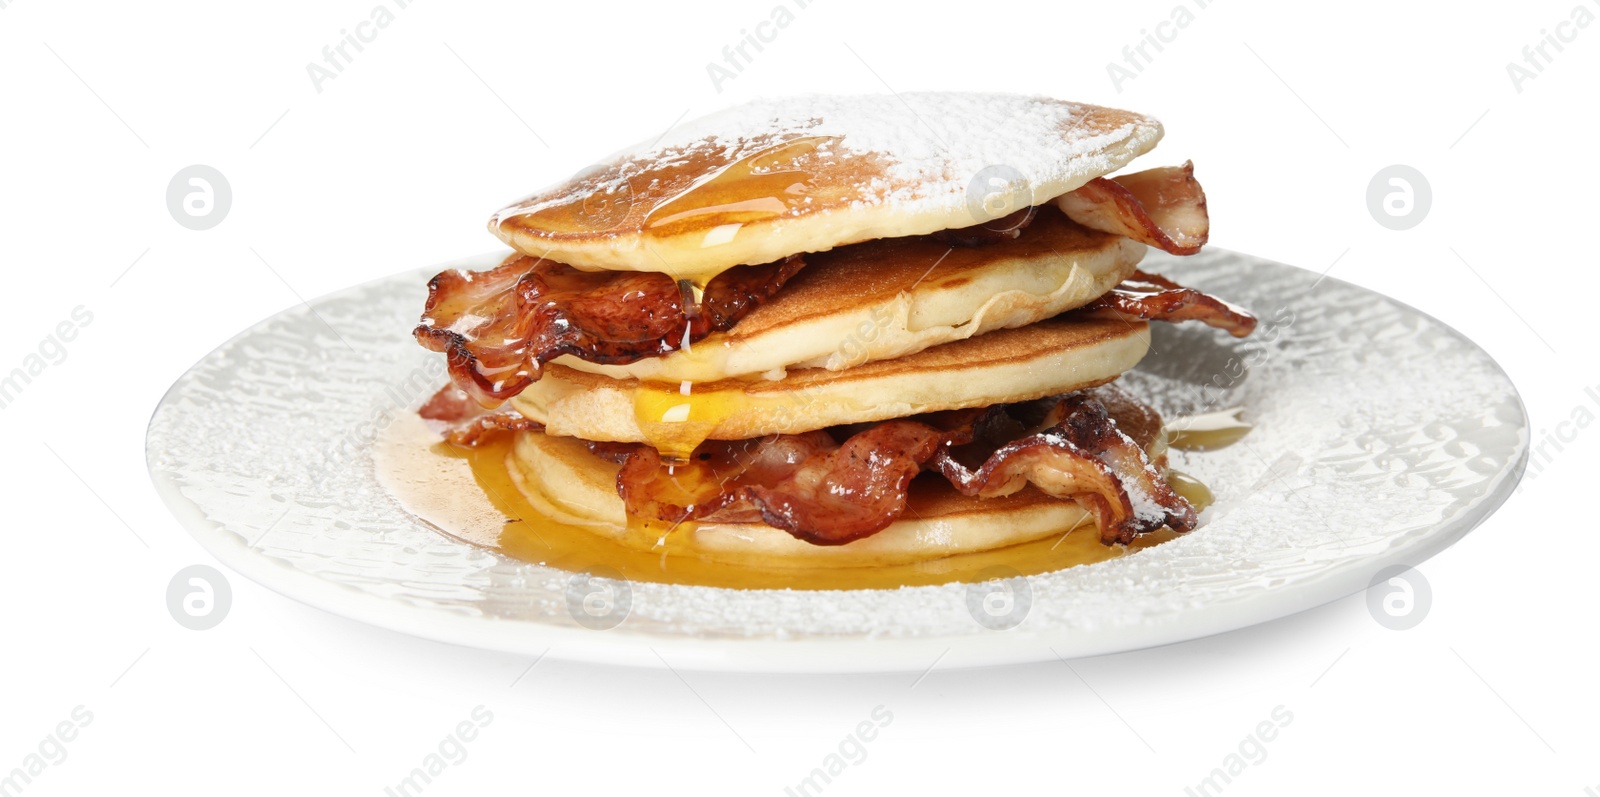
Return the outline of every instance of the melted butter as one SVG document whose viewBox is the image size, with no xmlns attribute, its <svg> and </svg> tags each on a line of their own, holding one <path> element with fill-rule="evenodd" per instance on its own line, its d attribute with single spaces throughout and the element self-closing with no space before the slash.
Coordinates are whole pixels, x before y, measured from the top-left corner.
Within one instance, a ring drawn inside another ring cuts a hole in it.
<svg viewBox="0 0 1600 797">
<path fill-rule="evenodd" d="M 1130 546 L 1104 546 L 1092 522 L 1042 539 L 997 550 L 958 555 L 914 564 L 862 566 L 765 567 L 709 561 L 692 555 L 674 541 L 683 539 L 669 523 L 633 522 L 629 529 L 656 546 L 650 550 L 634 549 L 590 530 L 544 517 L 528 503 L 512 481 L 505 464 L 511 448 L 510 435 L 501 435 L 478 448 L 462 449 L 439 443 L 419 420 L 406 419 L 390 425 L 379 442 L 377 463 L 380 479 L 406 509 L 453 537 L 515 559 L 575 572 L 605 566 L 634 581 L 742 589 L 878 589 L 984 580 L 988 569 L 998 565 L 1012 568 L 1026 576 L 1113 559 L 1178 537 L 1166 528 L 1143 536 Z M 1173 487 L 1198 507 L 1210 497 L 1203 485 L 1185 477 Z"/>
<path fill-rule="evenodd" d="M 1176 419 L 1167 425 L 1168 445 L 1172 448 L 1180 450 L 1208 451 L 1223 448 L 1239 442 L 1253 429 L 1253 425 L 1243 421 L 1239 417 L 1243 408 L 1225 410 L 1195 415 Z"/>
<path fill-rule="evenodd" d="M 634 392 L 634 410 L 637 424 L 647 443 L 658 450 L 665 460 L 686 461 L 698 446 L 705 441 L 721 422 L 733 414 L 743 403 L 743 395 L 736 391 L 695 391 L 693 383 L 685 381 L 674 385 L 642 382 Z"/>
</svg>

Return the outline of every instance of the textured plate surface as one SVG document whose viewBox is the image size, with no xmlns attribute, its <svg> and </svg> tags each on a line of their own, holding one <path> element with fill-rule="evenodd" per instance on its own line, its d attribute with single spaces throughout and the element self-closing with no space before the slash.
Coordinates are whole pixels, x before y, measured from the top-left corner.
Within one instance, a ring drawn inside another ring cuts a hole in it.
<svg viewBox="0 0 1600 797">
<path fill-rule="evenodd" d="M 1251 309 L 1263 320 L 1254 337 L 1239 341 L 1200 326 L 1155 324 L 1151 354 L 1125 382 L 1169 417 L 1240 406 L 1256 428 L 1241 444 L 1208 453 L 1174 453 L 1173 465 L 1210 485 L 1219 498 L 1195 533 L 1134 555 L 1011 582 L 1009 600 L 1025 612 L 1021 625 L 1000 632 L 978 624 L 972 607 L 997 590 L 997 583 L 851 591 L 727 590 L 646 583 L 630 584 L 631 610 L 622 624 L 605 632 L 578 625 L 567 607 L 570 572 L 509 560 L 444 536 L 409 515 L 377 483 L 371 443 L 388 423 L 419 404 L 444 380 L 441 356 L 421 350 L 408 336 L 425 298 L 425 279 L 444 267 L 489 267 L 498 253 L 375 281 L 273 316 L 215 350 L 176 382 L 155 412 L 146 440 L 149 465 L 158 491 L 189 532 L 224 563 L 278 592 L 331 612 L 422 637 L 510 652 L 637 665 L 760 671 L 922 670 L 938 658 L 942 666 L 976 666 L 1108 653 L 1192 639 L 1289 615 L 1359 591 L 1385 565 L 1419 563 L 1474 528 L 1509 496 L 1525 465 L 1529 439 L 1524 409 L 1511 382 L 1487 354 L 1449 327 L 1397 302 L 1337 280 L 1235 253 L 1210 250 L 1180 261 L 1153 253 L 1143 266 Z"/>
</svg>

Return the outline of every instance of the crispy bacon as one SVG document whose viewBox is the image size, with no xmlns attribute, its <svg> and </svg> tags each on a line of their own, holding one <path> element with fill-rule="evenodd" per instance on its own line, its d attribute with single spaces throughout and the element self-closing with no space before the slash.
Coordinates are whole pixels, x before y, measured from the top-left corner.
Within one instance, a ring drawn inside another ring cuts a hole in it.
<svg viewBox="0 0 1600 797">
<path fill-rule="evenodd" d="M 851 435 L 841 443 L 825 431 L 702 445 L 690 462 L 667 465 L 652 447 L 640 444 L 625 454 L 613 446 L 606 451 L 622 460 L 616 486 L 631 515 L 676 523 L 693 520 L 766 523 L 813 544 L 836 545 L 867 537 L 887 527 L 906 510 L 909 482 L 923 470 L 937 471 L 964 495 L 984 497 L 1008 495 L 1031 483 L 1048 494 L 1077 502 L 1096 515 L 1105 544 L 1121 543 L 1165 525 L 1181 532 L 1194 528 L 1195 511 L 1164 482 L 1139 443 L 1118 428 L 1106 406 L 1141 408 L 1131 422 L 1153 437 L 1160 426 L 1148 424 L 1153 412 L 1114 388 L 1102 387 L 1040 402 L 882 422 Z M 975 457 L 983 464 L 968 469 L 960 460 Z"/>
<path fill-rule="evenodd" d="M 1030 483 L 1048 495 L 1072 499 L 1095 515 L 1104 544 L 1129 544 L 1138 535 L 1166 526 L 1180 533 L 1192 530 L 1197 518 L 1192 506 L 1173 491 L 1136 441 L 1113 421 L 1105 404 L 1138 404 L 1116 389 L 1107 387 L 1063 396 L 1048 411 L 1045 430 L 1013 441 L 994 451 L 977 469 L 968 469 L 946 449 L 935 453 L 931 465 L 964 495 L 988 498 L 1012 494 Z M 1140 414 L 1153 411 L 1139 404 Z"/>
<path fill-rule="evenodd" d="M 884 422 L 839 444 L 823 431 L 711 445 L 710 456 L 683 464 L 665 466 L 654 449 L 643 445 L 628 458 L 618 476 L 619 492 L 633 514 L 676 523 L 691 519 L 759 520 L 812 543 L 823 545 L 842 544 L 880 530 L 905 510 L 909 482 L 944 441 L 944 433 L 911 420 Z"/>
<path fill-rule="evenodd" d="M 443 431 L 445 441 L 458 446 L 477 446 L 486 436 L 498 431 L 542 430 L 542 425 L 521 415 L 513 410 L 490 411 L 483 408 L 466 393 L 453 385 L 447 384 L 417 411 L 420 417 L 448 424 Z"/>
<path fill-rule="evenodd" d="M 653 272 L 585 272 L 560 263 L 514 254 L 494 269 L 482 272 L 449 270 L 432 278 L 424 314 L 413 334 L 424 347 L 447 354 L 452 381 L 482 406 L 494 407 L 538 379 L 544 363 L 566 353 L 594 363 L 626 363 L 671 352 L 710 334 L 731 328 L 742 316 L 768 299 L 804 265 L 800 254 L 765 265 L 735 267 L 717 276 L 707 286 L 697 305 L 684 287 L 665 274 Z"/>
<path fill-rule="evenodd" d="M 565 353 L 593 363 L 620 364 L 669 353 L 711 334 L 731 328 L 749 311 L 771 298 L 804 264 L 800 254 L 763 265 L 734 267 L 712 279 L 697 303 L 688 288 L 664 273 L 589 271 L 516 253 L 492 270 L 476 272 L 451 269 L 432 278 L 424 314 L 413 334 L 424 347 L 446 354 L 452 381 L 481 405 L 492 408 L 540 378 L 543 364 Z M 1208 228 L 1204 194 L 1188 163 L 1108 179 L 1098 178 L 1055 201 L 1062 212 L 1083 225 L 1133 238 L 1176 254 L 1194 254 L 1206 240 Z M 959 246 L 980 246 L 1018 238 L 1039 210 L 1032 206 L 980 225 L 935 233 L 934 237 Z"/>
<path fill-rule="evenodd" d="M 1059 208 L 1075 221 L 1087 227 L 1128 237 L 1177 255 L 1195 255 L 1208 240 L 1209 222 L 1203 189 L 1194 178 L 1192 161 L 1178 167 L 1162 167 L 1112 178 L 1097 178 L 1056 200 Z"/>
<path fill-rule="evenodd" d="M 1136 271 L 1133 275 L 1102 296 L 1075 311 L 1081 317 L 1119 318 L 1176 322 L 1195 319 L 1237 337 L 1249 336 L 1258 321 L 1251 313 L 1210 294 L 1184 287 L 1162 276 Z"/>
</svg>

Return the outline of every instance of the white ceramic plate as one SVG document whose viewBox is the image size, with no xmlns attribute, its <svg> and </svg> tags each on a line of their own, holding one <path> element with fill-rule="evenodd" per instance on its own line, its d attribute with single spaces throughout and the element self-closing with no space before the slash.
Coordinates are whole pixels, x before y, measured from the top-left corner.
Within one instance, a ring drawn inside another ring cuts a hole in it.
<svg viewBox="0 0 1600 797">
<path fill-rule="evenodd" d="M 373 439 L 384 426 L 421 403 L 441 381 L 438 358 L 410 340 L 430 276 L 445 267 L 488 268 L 502 255 L 484 255 L 351 288 L 260 322 L 208 355 L 173 385 L 150 421 L 146 451 L 155 486 L 176 516 L 211 553 L 243 575 L 292 598 L 343 616 L 436 640 L 516 653 L 635 665 L 758 671 L 879 671 L 1004 664 L 1123 651 L 1202 637 L 1286 616 L 1360 591 L 1386 565 L 1419 563 L 1477 526 L 1511 493 L 1525 465 L 1529 439 L 1524 408 L 1507 376 L 1482 350 L 1442 323 L 1375 293 L 1290 267 L 1230 252 L 1212 250 L 1178 261 L 1154 253 L 1144 266 L 1252 309 L 1263 320 L 1255 335 L 1242 341 L 1196 324 L 1154 324 L 1152 352 L 1126 380 L 1168 417 L 1241 405 L 1256 428 L 1241 444 L 1208 453 L 1174 452 L 1173 466 L 1201 478 L 1219 497 L 1191 535 L 1121 558 L 1010 582 L 858 591 L 729 590 L 648 583 L 616 585 L 631 594 L 626 620 L 608 631 L 577 624 L 567 602 L 571 572 L 506 559 L 446 537 L 411 516 L 378 484 L 372 460 Z M 1015 628 L 994 631 L 974 618 L 1001 610 L 1022 620 Z"/>
</svg>

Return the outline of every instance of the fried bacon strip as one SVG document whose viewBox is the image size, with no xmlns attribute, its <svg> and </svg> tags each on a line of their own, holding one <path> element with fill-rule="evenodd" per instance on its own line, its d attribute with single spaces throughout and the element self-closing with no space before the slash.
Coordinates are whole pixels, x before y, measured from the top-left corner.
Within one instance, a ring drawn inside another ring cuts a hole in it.
<svg viewBox="0 0 1600 797">
<path fill-rule="evenodd" d="M 689 290 L 664 273 L 649 272 L 584 271 L 552 261 L 516 254 L 487 272 L 445 271 L 431 279 L 425 311 L 413 334 L 424 347 L 446 354 L 453 382 L 482 405 L 492 408 L 540 378 L 543 364 L 564 354 L 595 363 L 620 364 L 669 353 L 712 334 L 733 327 L 745 314 L 769 299 L 805 264 L 800 254 L 763 265 L 734 267 L 712 279 L 697 303 Z M 1176 254 L 1194 254 L 1206 240 L 1209 228 L 1204 195 L 1190 164 L 1159 168 L 1110 179 L 1098 178 L 1057 200 L 1058 207 L 1075 221 L 1095 229 L 1124 235 Z M 933 234 L 952 245 L 980 246 L 1018 238 L 1039 210 L 1031 206 L 983 224 Z"/>
<path fill-rule="evenodd" d="M 455 270 L 440 273 L 429 282 L 429 296 L 415 338 L 425 347 L 448 355 L 451 380 L 481 405 L 492 408 L 538 379 L 544 363 L 566 353 L 594 363 L 626 363 L 671 352 L 713 333 L 729 329 L 750 310 L 767 300 L 804 265 L 800 254 L 765 265 L 735 267 L 717 276 L 706 287 L 698 303 L 668 275 L 654 272 L 586 272 L 560 263 L 514 254 L 493 270 L 478 272 Z"/>
<path fill-rule="evenodd" d="M 1096 516 L 1103 544 L 1129 544 L 1139 535 L 1166 526 L 1180 533 L 1192 530 L 1197 520 L 1194 508 L 1172 490 L 1138 443 L 1113 420 L 1105 404 L 1137 405 L 1143 412 L 1154 413 L 1115 388 L 1104 387 L 1062 396 L 1048 411 L 1043 431 L 1012 441 L 996 450 L 976 469 L 965 468 L 948 449 L 937 451 L 930 464 L 964 495 L 988 498 L 1012 494 L 1030 483 L 1050 496 L 1073 499 Z"/>
<path fill-rule="evenodd" d="M 425 419 L 443 422 L 449 425 L 443 434 L 446 441 L 457 446 L 476 446 L 488 435 L 497 431 L 541 430 L 543 425 L 526 418 L 513 410 L 490 411 L 485 409 L 466 393 L 453 385 L 447 384 L 418 410 L 418 415 Z"/>
<path fill-rule="evenodd" d="M 627 457 L 618 476 L 618 490 L 631 514 L 675 523 L 687 520 L 760 521 L 818 545 L 842 544 L 880 531 L 905 510 L 909 482 L 946 439 L 943 432 L 912 420 L 895 420 L 878 424 L 840 444 L 824 431 L 724 443 L 710 442 L 692 462 L 666 466 L 654 448 L 641 445 Z"/>
<path fill-rule="evenodd" d="M 1078 317 L 1096 317 L 1175 322 L 1195 320 L 1226 331 L 1237 337 L 1245 337 L 1253 331 L 1258 320 L 1247 311 L 1201 291 L 1184 287 L 1162 276 L 1135 270 L 1134 275 L 1092 302 L 1073 311 Z M 484 410 L 473 394 L 449 384 L 418 411 L 421 417 L 454 423 L 447 436 L 453 443 L 474 446 L 481 436 L 495 429 L 539 428 L 537 424 L 509 410 L 493 413 Z M 1125 427 L 1129 422 L 1132 409 L 1123 406 L 1112 413 Z M 1144 407 L 1134 400 L 1129 407 Z"/>
<path fill-rule="evenodd" d="M 1195 320 L 1226 331 L 1235 337 L 1249 336 L 1258 321 L 1251 313 L 1219 298 L 1195 289 L 1186 288 L 1162 276 L 1136 271 L 1132 276 L 1098 298 L 1075 311 L 1081 317 L 1117 318 L 1176 322 Z"/>
<path fill-rule="evenodd" d="M 1193 175 L 1192 161 L 1179 167 L 1162 167 L 1112 178 L 1097 178 L 1056 200 L 1058 207 L 1073 220 L 1087 227 L 1128 237 L 1175 255 L 1196 254 L 1208 239 L 1209 221 L 1203 189 Z"/>
<path fill-rule="evenodd" d="M 836 545 L 867 537 L 888 526 L 905 511 L 910 480 L 925 469 L 939 472 L 963 495 L 990 497 L 1010 494 L 1030 483 L 1051 495 L 1076 501 L 1098 517 L 1106 544 L 1121 543 L 1165 525 L 1181 532 L 1194 528 L 1194 509 L 1165 483 L 1139 444 L 1120 430 L 1105 406 L 1138 404 L 1113 388 L 1102 387 L 1041 402 L 880 422 L 850 436 L 841 443 L 823 431 L 730 442 L 712 441 L 702 446 L 691 462 L 667 465 L 652 447 L 639 444 L 626 454 L 612 443 L 601 453 L 622 461 L 616 485 L 631 515 L 675 523 L 690 520 L 763 522 L 816 545 Z M 980 454 L 982 465 L 970 469 L 959 460 Z M 1038 415 L 1044 428 L 1028 433 L 1027 420 Z M 1133 420 L 1148 427 L 1148 417 Z"/>
</svg>

